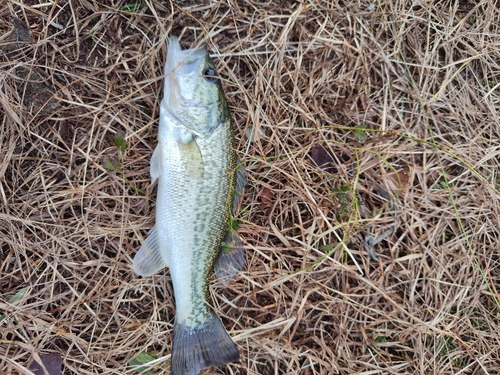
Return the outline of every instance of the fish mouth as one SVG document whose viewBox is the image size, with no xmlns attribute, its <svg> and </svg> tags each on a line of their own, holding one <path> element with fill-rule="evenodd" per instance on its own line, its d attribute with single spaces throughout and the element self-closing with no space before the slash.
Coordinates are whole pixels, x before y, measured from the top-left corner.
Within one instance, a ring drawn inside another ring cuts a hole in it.
<svg viewBox="0 0 500 375">
<path fill-rule="evenodd" d="M 207 54 L 206 47 L 182 50 L 179 42 L 177 36 L 171 36 L 169 39 L 167 59 L 165 66 L 166 83 L 165 92 L 170 96 L 174 96 L 173 100 L 177 101 L 182 108 L 190 108 L 197 107 L 197 103 L 184 97 L 183 98 L 179 85 L 179 76 L 190 76 L 190 75 L 199 73 L 199 66 Z"/>
<path fill-rule="evenodd" d="M 207 54 L 207 51 L 205 47 L 182 50 L 179 42 L 177 36 L 170 36 L 169 38 L 167 58 L 164 73 L 167 75 L 175 75 L 175 71 L 182 67 L 182 68 L 188 72 L 193 72 L 197 66 L 195 64 L 200 62 Z M 187 67 L 186 69 L 183 67 Z"/>
</svg>

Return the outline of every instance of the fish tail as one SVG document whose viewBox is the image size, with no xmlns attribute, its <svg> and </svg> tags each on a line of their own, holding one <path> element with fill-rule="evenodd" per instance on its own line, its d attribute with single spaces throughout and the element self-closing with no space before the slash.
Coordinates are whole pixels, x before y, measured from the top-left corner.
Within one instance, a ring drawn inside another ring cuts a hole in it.
<svg viewBox="0 0 500 375">
<path fill-rule="evenodd" d="M 220 320 L 214 312 L 210 309 L 208 318 L 202 325 L 195 327 L 188 326 L 176 321 L 174 325 L 172 354 L 171 361 L 171 375 L 197 375 L 201 370 L 214 365 L 222 365 L 239 360 L 239 353 L 237 348 L 225 329 Z"/>
</svg>

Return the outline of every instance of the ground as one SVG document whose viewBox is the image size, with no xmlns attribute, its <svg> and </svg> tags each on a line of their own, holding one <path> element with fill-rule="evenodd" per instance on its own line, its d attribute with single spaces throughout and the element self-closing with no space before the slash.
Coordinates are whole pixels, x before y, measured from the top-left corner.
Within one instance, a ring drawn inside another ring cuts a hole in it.
<svg viewBox="0 0 500 375">
<path fill-rule="evenodd" d="M 234 282 L 226 286 L 211 278 L 212 304 L 241 351 L 241 362 L 206 370 L 203 374 L 498 374 L 500 367 L 499 225 L 500 221 L 500 10 L 494 1 L 283 1 L 64 1 L 8 0 L 0 5 L 0 374 L 26 374 L 34 360 L 62 359 L 62 374 L 137 374 L 132 364 L 151 361 L 147 374 L 168 374 L 175 305 L 168 269 L 148 278 L 137 277 L 131 270 L 131 261 L 154 222 L 156 186 L 150 184 L 149 161 L 157 140 L 158 111 L 163 87 L 162 73 L 168 35 L 178 35 L 184 48 L 207 44 L 219 71 L 234 121 L 237 152 L 250 177 L 237 218 L 246 253 L 246 266 Z"/>
</svg>

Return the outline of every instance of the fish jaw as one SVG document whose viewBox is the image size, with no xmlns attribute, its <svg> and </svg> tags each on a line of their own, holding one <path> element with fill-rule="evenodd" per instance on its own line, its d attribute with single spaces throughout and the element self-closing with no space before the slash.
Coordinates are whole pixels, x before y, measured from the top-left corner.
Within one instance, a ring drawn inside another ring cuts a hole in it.
<svg viewBox="0 0 500 375">
<path fill-rule="evenodd" d="M 171 36 L 169 39 L 168 48 L 168 52 L 164 71 L 165 75 L 170 75 L 171 73 L 180 74 L 196 74 L 196 65 L 191 65 L 195 62 L 198 62 L 204 58 L 208 53 L 205 47 L 188 49 L 182 50 L 179 42 L 177 36 Z M 165 89 L 169 89 L 166 86 Z"/>
</svg>

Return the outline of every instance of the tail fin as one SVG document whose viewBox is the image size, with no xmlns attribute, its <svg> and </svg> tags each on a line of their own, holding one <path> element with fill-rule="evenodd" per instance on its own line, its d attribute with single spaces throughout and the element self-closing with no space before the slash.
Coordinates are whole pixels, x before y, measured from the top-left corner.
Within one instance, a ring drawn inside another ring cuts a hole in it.
<svg viewBox="0 0 500 375">
<path fill-rule="evenodd" d="M 174 325 L 172 357 L 171 362 L 171 375 L 198 375 L 201 370 L 214 365 L 222 365 L 239 360 L 239 353 L 237 348 L 225 329 L 220 320 L 211 309 L 209 317 L 201 326 L 193 327 L 187 326 L 176 321 Z"/>
</svg>

